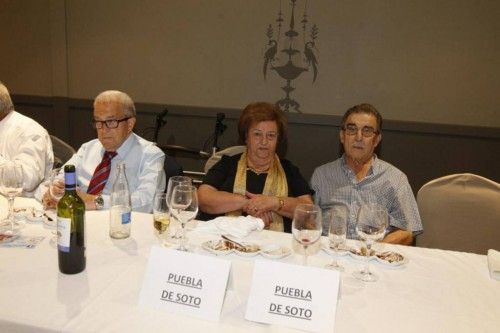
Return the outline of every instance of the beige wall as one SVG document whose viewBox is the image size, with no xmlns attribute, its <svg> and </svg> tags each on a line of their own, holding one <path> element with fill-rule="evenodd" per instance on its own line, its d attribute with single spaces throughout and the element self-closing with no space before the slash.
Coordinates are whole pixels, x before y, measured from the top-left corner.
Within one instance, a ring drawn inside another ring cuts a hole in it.
<svg viewBox="0 0 500 333">
<path fill-rule="evenodd" d="M 263 59 L 266 43 L 265 30 L 276 18 L 279 0 L 170 0 L 166 1 L 98 0 L 24 0 L 14 1 L 0 0 L 0 77 L 16 94 L 93 98 L 99 91 L 110 88 L 124 89 L 138 102 L 216 107 L 239 108 L 253 100 L 276 100 L 282 97 L 282 82 L 272 71 L 265 82 L 262 73 Z M 319 77 L 313 85 L 311 73 L 305 73 L 294 84 L 298 89 L 292 94 L 300 102 L 305 113 L 340 115 L 350 106 L 363 101 L 372 102 L 380 109 L 386 119 L 466 125 L 500 127 L 499 95 L 500 79 L 500 1 L 445 0 L 435 1 L 349 1 L 309 1 L 309 19 L 318 25 Z M 285 19 L 289 17 L 287 1 L 283 0 Z M 299 0 L 298 14 L 302 14 L 303 0 Z M 295 18 L 299 29 L 301 17 Z"/>
</svg>

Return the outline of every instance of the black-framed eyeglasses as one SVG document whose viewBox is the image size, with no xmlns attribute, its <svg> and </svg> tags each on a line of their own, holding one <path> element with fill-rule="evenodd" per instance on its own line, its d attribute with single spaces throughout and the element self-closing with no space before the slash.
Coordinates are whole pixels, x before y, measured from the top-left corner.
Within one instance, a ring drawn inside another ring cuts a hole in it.
<svg viewBox="0 0 500 333">
<path fill-rule="evenodd" d="M 369 126 L 365 126 L 361 128 L 361 130 L 362 136 L 368 138 L 373 136 L 380 133 L 372 127 Z M 352 124 L 348 124 L 342 128 L 346 134 L 352 136 L 352 135 L 356 135 L 358 133 L 359 129 L 356 125 Z"/>
<path fill-rule="evenodd" d="M 132 117 L 125 117 L 127 118 L 119 119 L 120 120 L 112 119 L 103 121 L 93 120 L 91 122 L 93 128 L 98 129 L 102 129 L 105 124 L 108 129 L 113 129 L 118 127 L 119 123 L 126 121 Z"/>
</svg>

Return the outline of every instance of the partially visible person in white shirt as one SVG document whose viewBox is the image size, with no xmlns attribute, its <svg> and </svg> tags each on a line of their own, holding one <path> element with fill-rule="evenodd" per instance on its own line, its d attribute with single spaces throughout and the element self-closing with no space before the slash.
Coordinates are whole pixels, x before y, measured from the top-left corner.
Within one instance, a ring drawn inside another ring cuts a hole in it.
<svg viewBox="0 0 500 333">
<path fill-rule="evenodd" d="M 165 154 L 152 142 L 148 141 L 132 132 L 136 122 L 136 112 L 134 103 L 128 95 L 119 91 L 111 90 L 100 93 L 94 101 L 93 125 L 97 132 L 98 138 L 83 144 L 77 152 L 66 164 L 75 165 L 77 177 L 78 193 L 85 203 L 87 209 L 109 209 L 113 182 L 116 177 L 118 162 L 124 162 L 127 179 L 131 195 L 132 211 L 152 212 L 153 200 L 156 191 L 165 189 L 165 179 L 164 164 Z M 103 189 L 100 193 L 89 194 L 89 185 L 98 166 L 102 161 L 105 152 L 114 152 L 118 153 L 111 160 L 111 170 Z M 41 199 L 45 207 L 54 207 L 56 203 L 46 190 Z"/>
<path fill-rule="evenodd" d="M 35 191 L 40 184 L 49 178 L 53 166 L 54 158 L 51 140 L 47 131 L 39 124 L 34 120 L 15 111 L 9 92 L 5 85 L 0 82 L 0 165 L 7 161 L 11 161 L 23 167 L 23 191 L 22 196 L 33 197 Z"/>
</svg>

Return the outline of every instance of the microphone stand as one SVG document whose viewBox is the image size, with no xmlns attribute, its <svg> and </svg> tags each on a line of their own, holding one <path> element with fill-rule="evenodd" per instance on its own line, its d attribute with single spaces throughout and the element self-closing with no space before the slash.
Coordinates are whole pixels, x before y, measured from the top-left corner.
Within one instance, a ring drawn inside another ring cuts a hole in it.
<svg viewBox="0 0 500 333">
<path fill-rule="evenodd" d="M 219 150 L 218 141 L 219 136 L 223 134 L 227 127 L 223 122 L 225 118 L 225 114 L 223 113 L 217 113 L 216 120 L 214 135 L 214 142 L 212 150 L 212 157 Z"/>
<path fill-rule="evenodd" d="M 158 137 L 160 129 L 168 122 L 163 118 L 168 114 L 169 111 L 166 107 L 162 112 L 156 116 L 155 125 L 154 139 L 153 139 L 157 144 L 158 140 Z"/>
</svg>

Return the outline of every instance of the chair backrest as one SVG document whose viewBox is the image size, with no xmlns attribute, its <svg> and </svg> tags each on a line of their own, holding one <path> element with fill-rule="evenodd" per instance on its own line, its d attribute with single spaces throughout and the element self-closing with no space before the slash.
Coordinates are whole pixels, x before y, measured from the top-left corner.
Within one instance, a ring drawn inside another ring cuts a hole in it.
<svg viewBox="0 0 500 333">
<path fill-rule="evenodd" d="M 225 149 L 217 152 L 210 157 L 209 158 L 205 164 L 204 171 L 206 174 L 210 168 L 218 162 L 224 155 L 231 156 L 239 154 L 244 152 L 247 146 L 241 145 L 238 146 L 232 146 Z"/>
<path fill-rule="evenodd" d="M 166 175 L 166 184 L 168 184 L 169 178 L 175 176 L 183 175 L 183 169 L 181 165 L 179 164 L 175 158 L 165 154 L 164 170 Z M 166 187 L 165 190 L 166 192 Z"/>
<path fill-rule="evenodd" d="M 471 252 L 485 254 L 489 248 L 500 248 L 500 184 L 480 176 L 466 173 L 445 176 L 431 181 L 423 185 L 417 195 L 417 201 L 425 232 L 416 239 L 417 246 Z"/>
<path fill-rule="evenodd" d="M 77 151 L 71 146 L 59 138 L 53 135 L 50 135 L 51 140 L 54 154 L 54 163 L 53 167 L 56 168 L 60 167 L 70 159 Z"/>
</svg>

